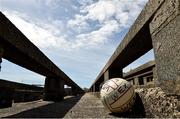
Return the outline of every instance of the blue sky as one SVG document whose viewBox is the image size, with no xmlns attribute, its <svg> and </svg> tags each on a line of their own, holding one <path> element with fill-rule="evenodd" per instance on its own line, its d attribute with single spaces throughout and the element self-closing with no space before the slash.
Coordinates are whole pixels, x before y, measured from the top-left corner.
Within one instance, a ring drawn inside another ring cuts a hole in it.
<svg viewBox="0 0 180 119">
<path fill-rule="evenodd" d="M 0 9 L 31 41 L 61 69 L 73 80 L 82 87 L 89 87 L 95 79 L 98 74 L 104 66 L 123 38 L 128 31 L 129 28 L 133 23 L 144 6 L 147 2 L 147 0 L 0 0 Z M 2 71 L 0 73 L 0 78 L 3 79 L 20 82 L 31 84 L 44 84 L 44 77 L 33 72 L 27 70 L 3 59 L 2 67 Z M 144 56 L 139 59 L 124 69 L 125 72 L 138 66 L 150 60 L 154 59 L 153 52 L 154 51 L 150 51 Z"/>
</svg>

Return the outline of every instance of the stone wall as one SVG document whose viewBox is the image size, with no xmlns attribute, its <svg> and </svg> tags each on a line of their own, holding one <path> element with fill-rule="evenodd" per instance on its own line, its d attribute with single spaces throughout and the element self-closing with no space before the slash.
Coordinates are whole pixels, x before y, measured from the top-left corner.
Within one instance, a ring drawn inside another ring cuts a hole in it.
<svg viewBox="0 0 180 119">
<path fill-rule="evenodd" d="M 144 105 L 146 114 L 146 117 L 151 117 L 168 118 L 180 118 L 180 95 L 166 95 L 159 86 L 154 88 L 137 88 L 136 91 L 140 96 Z"/>
</svg>

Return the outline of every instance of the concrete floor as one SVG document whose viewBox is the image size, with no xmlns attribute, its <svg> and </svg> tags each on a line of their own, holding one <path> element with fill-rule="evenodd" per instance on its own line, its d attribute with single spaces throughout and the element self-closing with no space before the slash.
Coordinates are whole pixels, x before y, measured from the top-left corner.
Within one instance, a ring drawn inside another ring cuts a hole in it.
<svg viewBox="0 0 180 119">
<path fill-rule="evenodd" d="M 115 117 L 109 114 L 111 113 L 106 109 L 104 107 L 100 99 L 95 96 L 91 93 L 86 93 L 78 102 L 74 107 L 73 105 L 73 109 L 72 107 L 65 116 L 65 118 L 106 118 L 106 117 L 110 118 L 114 117 L 113 118 Z"/>
<path fill-rule="evenodd" d="M 18 117 L 25 118 L 29 118 L 37 117 L 41 118 L 41 117 L 45 118 L 50 117 L 58 118 L 59 117 L 64 118 L 62 117 L 69 118 L 106 118 L 125 117 L 122 115 L 113 115 L 107 110 L 106 110 L 102 104 L 100 99 L 91 93 L 86 93 L 86 94 L 74 97 L 72 96 L 67 96 L 63 101 L 54 103 L 55 102 L 49 102 L 40 100 L 31 102 L 23 103 L 16 103 L 10 108 L 0 109 L 0 117 L 9 117 L 20 118 Z M 125 114 L 128 115 L 132 115 L 130 114 Z"/>
</svg>

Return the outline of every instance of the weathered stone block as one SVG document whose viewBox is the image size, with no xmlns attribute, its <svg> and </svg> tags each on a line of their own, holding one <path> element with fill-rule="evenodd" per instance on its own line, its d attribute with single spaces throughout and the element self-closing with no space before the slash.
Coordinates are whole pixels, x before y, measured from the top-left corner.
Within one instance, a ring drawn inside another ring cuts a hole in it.
<svg viewBox="0 0 180 119">
<path fill-rule="evenodd" d="M 165 26 L 179 14 L 179 0 L 166 0 L 162 5 L 157 11 L 154 16 L 152 22 L 151 20 L 150 28 L 151 34 L 155 35 Z"/>
<path fill-rule="evenodd" d="M 177 99 L 180 97 L 176 96 L 167 96 L 165 92 L 159 87 L 155 87 L 153 88 L 139 88 L 135 90 L 137 91 L 140 96 L 143 102 L 145 108 L 146 114 L 146 118 L 154 118 L 152 117 L 161 118 L 178 118 L 180 117 L 179 112 L 180 114 L 178 107 L 179 109 L 180 100 Z"/>
<path fill-rule="evenodd" d="M 179 5 L 180 1 L 178 0 L 167 0 L 157 12 L 154 17 L 154 18 L 150 24 L 150 30 L 152 34 L 152 39 L 155 56 L 156 63 L 157 69 L 158 83 L 159 85 L 166 93 L 171 94 L 175 94 L 180 95 L 180 45 L 180 24 Z"/>
</svg>

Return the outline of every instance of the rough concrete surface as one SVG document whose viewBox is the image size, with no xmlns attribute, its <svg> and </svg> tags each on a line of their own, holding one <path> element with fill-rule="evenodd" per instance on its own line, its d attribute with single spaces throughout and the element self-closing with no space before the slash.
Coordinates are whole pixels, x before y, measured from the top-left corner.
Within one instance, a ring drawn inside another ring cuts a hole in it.
<svg viewBox="0 0 180 119">
<path fill-rule="evenodd" d="M 109 114 L 111 113 L 106 109 L 104 107 L 102 104 L 101 100 L 97 97 L 91 93 L 86 93 L 76 105 L 70 110 L 69 111 L 65 116 L 65 118 L 104 118 L 108 117 L 111 118 L 115 116 Z"/>
<path fill-rule="evenodd" d="M 154 36 L 152 38 L 154 48 L 155 56 L 157 71 L 158 80 L 158 84 L 166 93 L 167 94 L 180 94 L 180 52 L 180 44 L 179 46 L 180 40 L 180 15 L 174 19 L 166 26 L 161 30 Z"/>
<path fill-rule="evenodd" d="M 46 102 L 39 100 L 37 101 L 30 102 L 26 103 L 28 102 L 24 103 L 14 103 L 12 106 L 12 107 L 0 109 L 0 117 L 3 118 L 1 117 L 6 117 L 20 113 L 24 111 L 39 107 L 45 105 L 50 104 L 50 102 Z"/>
<path fill-rule="evenodd" d="M 143 102 L 145 108 L 146 116 L 146 117 L 150 117 L 163 118 L 161 117 L 168 118 L 180 118 L 180 96 L 178 95 L 166 95 L 160 87 L 157 87 L 153 88 L 139 88 L 135 90 L 137 91 L 140 96 Z"/>
<path fill-rule="evenodd" d="M 60 102 L 49 102 L 40 100 L 26 103 L 16 103 L 10 108 L 8 108 L 0 109 L 0 117 L 17 118 L 50 118 L 60 118 L 64 117 L 65 114 L 78 102 L 81 97 L 82 96 L 75 96 L 77 97 L 71 96 L 66 96 L 64 100 Z"/>
</svg>

